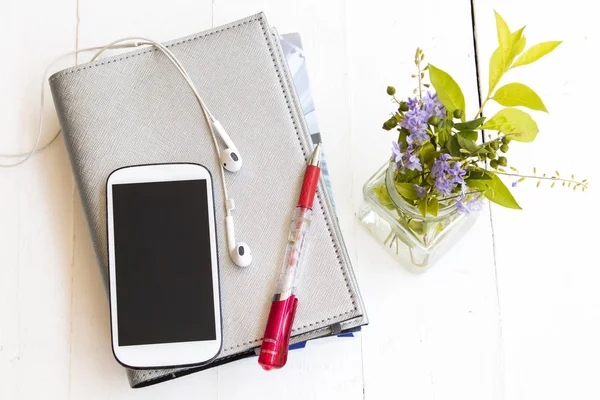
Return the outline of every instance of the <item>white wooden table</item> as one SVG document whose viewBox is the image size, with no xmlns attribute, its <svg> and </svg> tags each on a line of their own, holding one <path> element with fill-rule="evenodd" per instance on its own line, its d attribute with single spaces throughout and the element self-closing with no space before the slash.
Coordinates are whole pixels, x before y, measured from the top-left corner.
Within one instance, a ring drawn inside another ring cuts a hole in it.
<svg viewBox="0 0 600 400">
<path fill-rule="evenodd" d="M 103 0 L 7 0 L 0 7 L 0 122 L 0 152 L 25 150 L 31 145 L 37 123 L 40 76 L 48 63 L 58 54 L 133 34 L 164 40 L 180 37 L 263 10 L 278 31 L 302 33 L 341 224 L 370 316 L 370 325 L 354 338 L 318 340 L 293 353 L 285 370 L 265 374 L 251 358 L 148 388 L 130 390 L 123 369 L 114 361 L 110 349 L 107 302 L 101 285 L 80 203 L 62 139 L 18 169 L 0 170 L 0 399 L 242 399 L 360 399 L 600 399 L 600 290 L 600 263 L 597 257 L 599 171 L 596 150 L 598 131 L 597 95 L 600 91 L 597 69 L 600 31 L 593 2 L 574 0 L 553 7 L 537 1 L 441 0 L 402 1 L 244 0 Z M 392 137 L 379 128 L 391 108 L 384 88 L 392 83 L 400 93 L 410 93 L 414 49 L 421 46 L 430 62 L 452 74 L 466 93 L 469 116 L 477 110 L 476 46 L 483 92 L 487 90 L 488 60 L 497 45 L 493 9 L 498 9 L 513 30 L 527 23 L 528 45 L 547 40 L 565 40 L 553 54 L 536 65 L 513 71 L 506 81 L 521 80 L 537 90 L 552 114 L 535 113 L 541 132 L 533 145 L 513 145 L 510 161 L 528 171 L 534 166 L 551 174 L 555 169 L 588 177 L 592 186 L 585 194 L 524 184 L 513 191 L 524 211 L 486 208 L 469 234 L 429 272 L 415 276 L 394 262 L 357 222 L 356 214 L 361 202 L 361 185 L 387 157 Z M 44 112 L 48 135 L 58 125 L 50 103 Z"/>
</svg>

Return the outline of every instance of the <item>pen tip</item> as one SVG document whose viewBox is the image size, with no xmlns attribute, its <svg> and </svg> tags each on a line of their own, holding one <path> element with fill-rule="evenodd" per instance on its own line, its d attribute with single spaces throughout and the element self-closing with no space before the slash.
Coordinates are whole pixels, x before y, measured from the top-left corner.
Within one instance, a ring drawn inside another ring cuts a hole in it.
<svg viewBox="0 0 600 400">
<path fill-rule="evenodd" d="M 310 165 L 317 166 L 321 165 L 320 164 L 321 154 L 321 142 L 319 142 L 315 148 L 311 159 Z"/>
</svg>

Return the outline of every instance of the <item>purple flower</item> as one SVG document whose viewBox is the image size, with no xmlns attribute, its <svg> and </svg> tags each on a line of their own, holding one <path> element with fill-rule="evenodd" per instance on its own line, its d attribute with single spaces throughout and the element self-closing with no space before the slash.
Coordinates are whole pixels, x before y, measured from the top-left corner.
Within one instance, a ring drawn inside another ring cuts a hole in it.
<svg viewBox="0 0 600 400">
<path fill-rule="evenodd" d="M 428 91 L 425 95 L 422 100 L 423 104 L 423 106 L 425 109 L 434 107 L 442 104 L 440 102 L 436 93 L 432 93 Z"/>
<path fill-rule="evenodd" d="M 422 167 L 420 161 L 420 160 L 416 155 L 412 154 L 408 151 L 405 154 L 405 156 L 402 161 L 404 167 L 410 170 L 413 170 L 422 171 Z"/>
<path fill-rule="evenodd" d="M 427 123 L 429 116 L 426 112 L 418 108 L 418 100 L 408 98 L 410 110 L 404 114 L 404 119 L 400 124 L 400 126 L 408 130 L 409 134 L 407 137 L 407 142 L 410 143 L 414 142 L 425 141 L 429 139 L 429 136 L 426 131 L 428 127 Z"/>
<path fill-rule="evenodd" d="M 407 100 L 407 104 L 409 108 L 409 109 L 414 110 L 418 108 L 418 101 L 416 97 L 414 98 L 408 98 Z"/>
<path fill-rule="evenodd" d="M 483 206 L 483 200 L 479 194 L 465 194 L 465 186 L 463 186 L 463 189 L 459 197 L 453 201 L 459 212 L 465 214 L 469 214 L 470 212 L 477 211 L 481 210 Z"/>
<path fill-rule="evenodd" d="M 436 189 L 441 195 L 446 196 L 450 195 L 455 186 L 453 183 L 444 176 L 437 176 L 439 177 L 435 178 L 434 184 Z"/>
<path fill-rule="evenodd" d="M 448 161 L 451 157 L 451 155 L 447 153 L 441 153 L 439 157 L 440 160 L 444 161 Z"/>
<path fill-rule="evenodd" d="M 468 202 L 468 207 L 469 207 L 471 211 L 479 211 L 483 209 L 484 201 L 482 198 L 476 198 L 478 199 L 473 199 L 469 204 Z"/>
<path fill-rule="evenodd" d="M 419 142 L 425 141 L 429 139 L 429 137 L 427 133 L 423 130 L 419 130 L 412 133 L 406 138 L 407 142 L 411 145 L 414 143 L 419 144 Z"/>
<path fill-rule="evenodd" d="M 447 116 L 447 112 L 444 106 L 440 106 L 442 107 L 436 107 L 435 112 L 435 116 L 437 116 L 439 118 L 446 118 Z"/>
<path fill-rule="evenodd" d="M 466 175 L 466 171 L 462 169 L 462 167 L 460 163 L 459 162 L 455 162 L 453 166 L 449 169 L 448 168 L 448 173 L 452 182 L 457 184 L 461 184 L 461 185 L 465 183 L 463 176 Z"/>
<path fill-rule="evenodd" d="M 437 160 L 435 160 L 431 170 L 431 176 L 434 178 L 441 177 L 445 177 L 447 171 L 450 167 L 448 161 L 450 158 L 450 154 L 442 153 Z"/>
<path fill-rule="evenodd" d="M 517 181 L 511 183 L 513 184 L 510 186 L 515 187 L 517 186 Z"/>
<path fill-rule="evenodd" d="M 419 199 L 424 199 L 427 194 L 427 188 L 423 187 L 420 186 L 415 184 L 414 186 L 413 186 Z"/>
<path fill-rule="evenodd" d="M 463 202 L 458 199 L 456 199 L 455 198 L 454 203 L 459 213 L 461 213 L 467 215 L 470 213 L 470 209 L 468 208 L 467 204 Z"/>
<path fill-rule="evenodd" d="M 422 101 L 423 103 L 423 110 L 428 114 L 428 119 L 435 115 L 439 118 L 446 118 L 447 114 L 445 108 L 439 99 L 438 100 L 437 94 L 433 94 L 429 92 L 427 92 Z"/>
<path fill-rule="evenodd" d="M 464 180 L 463 176 L 466 175 L 466 171 L 464 170 L 459 162 L 454 162 L 452 166 L 449 161 L 451 157 L 448 153 L 442 153 L 437 160 L 434 161 L 430 174 L 434 179 L 434 186 L 439 193 L 445 196 L 449 195 L 455 188 L 457 184 L 464 184 Z"/>
<path fill-rule="evenodd" d="M 422 167 L 419 157 L 411 153 L 412 149 L 412 145 L 408 144 L 406 153 L 401 153 L 397 155 L 396 150 L 396 146 L 393 146 L 392 150 L 394 159 L 396 163 L 396 169 L 402 168 L 406 168 L 412 170 L 422 171 Z M 401 146 L 399 144 L 397 148 L 399 150 Z"/>
<path fill-rule="evenodd" d="M 396 142 L 392 142 L 392 157 L 396 163 L 400 162 L 402 158 L 402 153 L 400 144 Z"/>
<path fill-rule="evenodd" d="M 411 131 L 412 134 L 413 129 L 420 129 L 421 125 L 425 125 L 424 129 L 428 128 L 426 122 L 428 121 L 427 114 L 424 110 L 415 109 L 409 111 L 404 114 L 404 120 L 400 124 L 400 126 L 405 128 Z"/>
</svg>

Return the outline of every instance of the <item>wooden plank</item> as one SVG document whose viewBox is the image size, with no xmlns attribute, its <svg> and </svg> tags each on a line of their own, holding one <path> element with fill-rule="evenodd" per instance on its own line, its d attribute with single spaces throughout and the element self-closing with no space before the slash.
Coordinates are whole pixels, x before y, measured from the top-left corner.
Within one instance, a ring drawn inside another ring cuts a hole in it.
<svg viewBox="0 0 600 400">
<path fill-rule="evenodd" d="M 394 398 L 424 399 L 441 398 L 484 399 L 501 398 L 502 374 L 500 362 L 500 338 L 491 232 L 488 212 L 483 212 L 474 228 L 432 269 L 422 274 L 411 274 L 395 261 L 357 222 L 355 242 L 361 287 L 370 317 L 370 325 L 364 329 L 363 346 L 365 391 L 367 399 Z M 444 2 L 428 0 L 413 3 L 392 1 L 363 3 L 352 3 L 348 10 L 349 70 L 352 106 L 353 162 L 354 173 L 353 190 L 354 210 L 358 209 L 362 201 L 361 186 L 389 157 L 393 135 L 382 130 L 381 125 L 394 108 L 385 92 L 387 85 L 394 85 L 400 97 L 409 96 L 416 84 L 410 77 L 414 72 L 414 53 L 418 46 L 424 49 L 428 61 L 451 74 L 461 86 L 466 98 L 468 115 L 474 114 L 477 108 L 477 91 L 469 1 Z"/>
<path fill-rule="evenodd" d="M 391 82 L 402 94 L 411 92 L 412 55 L 417 44 L 424 48 L 430 61 L 451 73 L 460 83 L 469 101 L 470 114 L 476 109 L 474 71 L 469 2 L 447 4 L 432 0 L 413 4 L 386 2 L 376 4 L 306 1 L 284 3 L 261 1 L 249 2 L 216 0 L 214 22 L 210 2 L 175 1 L 165 5 L 111 1 L 98 4 L 88 0 L 80 0 L 79 47 L 102 43 L 125 35 L 142 34 L 164 41 L 263 10 L 280 32 L 300 31 L 303 37 L 341 224 L 366 300 L 371 323 L 357 339 L 330 339 L 313 342 L 305 349 L 292 354 L 288 368 L 271 374 L 261 372 L 250 359 L 138 391 L 129 390 L 124 373 L 111 356 L 107 308 L 78 197 L 74 196 L 75 214 L 72 218 L 72 185 L 63 145 L 56 146 L 17 172 L 0 175 L 2 189 L 17 193 L 17 197 L 2 196 L 1 252 L 4 258 L 0 270 L 0 371 L 10 384 L 0 386 L 1 398 L 37 397 L 74 398 L 257 397 L 258 386 L 269 384 L 278 398 L 358 398 L 363 396 L 363 364 L 365 397 L 377 399 L 393 396 L 415 399 L 436 397 L 498 398 L 502 396 L 499 325 L 489 217 L 485 211 L 474 228 L 435 268 L 423 275 L 411 275 L 397 265 L 357 223 L 354 214 L 360 205 L 362 184 L 385 160 L 391 138 L 378 128 L 390 109 L 383 89 Z M 57 5 L 51 10 L 42 9 L 35 26 L 50 24 L 45 31 L 74 30 L 75 19 L 56 24 Z M 4 93 L 21 93 L 32 73 L 20 63 L 13 71 L 22 81 L 5 83 Z M 20 50 L 31 58 L 29 48 L 44 48 L 49 56 L 73 46 L 73 34 L 58 49 L 32 42 Z M 41 38 L 2 21 L 4 37 Z M 8 20 L 17 20 L 15 10 L 31 19 L 30 5 L 10 4 Z M 45 371 L 52 368 L 39 385 L 29 385 L 29 374 Z M 18 115 L 4 101 L 16 96 L 2 96 L 8 116 Z M 586 290 L 577 297 L 580 306 L 592 293 Z M 73 15 L 72 3 L 60 15 Z M 39 209 L 38 198 L 52 199 Z M 35 104 L 35 99 L 27 98 L 21 105 Z M 39 312 L 40 297 L 44 300 L 44 313 Z M 589 322 L 590 338 L 597 327 Z M 12 119 L 10 123 L 20 128 L 21 121 Z M 8 141 L 8 146 L 28 144 Z M 590 305 L 581 310 L 594 312 Z M 573 287 L 583 282 L 571 280 Z M 366 351 L 361 363 L 361 347 Z"/>
<path fill-rule="evenodd" d="M 2 169 L 0 173 L 0 256 L 0 364 L 0 399 L 41 398 L 50 393 L 58 398 L 67 398 L 69 389 L 70 305 L 72 237 L 72 194 L 73 186 L 63 143 L 59 141 L 24 165 L 10 169 Z M 4 38 L 0 50 L 4 55 L 0 64 L 0 117 L 3 133 L 0 137 L 0 153 L 12 153 L 26 151 L 33 145 L 38 126 L 40 90 L 43 72 L 56 55 L 75 47 L 75 4 L 71 1 L 59 0 L 51 3 L 41 1 L 27 2 L 11 1 L 3 3 L 0 15 L 0 35 Z M 58 127 L 50 100 L 44 109 L 45 133 L 50 136 Z M 17 159 L 0 158 L 1 163 L 13 162 Z"/>
<path fill-rule="evenodd" d="M 228 0 L 216 0 L 214 6 L 214 24 L 218 25 L 262 11 L 266 13 L 269 23 L 281 33 L 300 32 L 305 51 L 315 106 L 331 177 L 340 224 L 351 255 L 354 256 L 354 211 L 351 199 L 353 172 L 347 158 L 352 152 L 350 130 L 351 112 L 348 101 L 350 88 L 348 83 L 346 49 L 346 2 L 340 0 L 332 1 L 304 0 L 284 2 Z M 355 338 L 332 338 L 309 342 L 306 348 L 291 353 L 286 367 L 282 370 L 267 373 L 261 370 L 253 358 L 219 368 L 219 396 L 223 399 L 254 398 L 273 399 L 310 399 L 333 398 L 356 399 L 363 397 L 361 343 L 359 336 Z M 269 391 L 261 391 L 260 387 L 269 387 Z"/>
<path fill-rule="evenodd" d="M 532 65 L 524 66 L 509 72 L 503 82 L 523 82 L 535 90 L 543 100 L 550 113 L 530 112 L 539 125 L 540 133 L 532 144 L 512 143 L 508 157 L 509 163 L 529 175 L 535 165 L 539 172 L 552 175 L 557 168 L 563 175 L 589 179 L 592 183 L 590 191 L 582 194 L 558 187 L 550 189 L 548 183 L 536 190 L 536 180 L 524 182 L 512 191 L 524 211 L 513 211 L 494 206 L 492 210 L 494 225 L 504 344 L 506 397 L 512 399 L 543 398 L 599 398 L 600 390 L 595 383 L 600 370 L 596 361 L 600 355 L 600 299 L 596 284 L 600 278 L 595 252 L 599 218 L 596 209 L 599 200 L 596 185 L 600 178 L 600 173 L 596 165 L 595 138 L 596 95 L 600 88 L 596 75 L 597 49 L 600 43 L 600 28 L 596 20 L 595 4 L 582 0 L 570 1 L 567 7 L 540 7 L 540 3 L 530 0 L 515 2 L 475 0 L 475 13 L 483 88 L 487 91 L 489 56 L 498 45 L 493 10 L 500 12 L 513 31 L 526 24 L 527 47 L 543 41 L 556 40 L 565 41 L 552 54 Z M 486 114 L 490 115 L 499 108 L 493 103 Z"/>
</svg>

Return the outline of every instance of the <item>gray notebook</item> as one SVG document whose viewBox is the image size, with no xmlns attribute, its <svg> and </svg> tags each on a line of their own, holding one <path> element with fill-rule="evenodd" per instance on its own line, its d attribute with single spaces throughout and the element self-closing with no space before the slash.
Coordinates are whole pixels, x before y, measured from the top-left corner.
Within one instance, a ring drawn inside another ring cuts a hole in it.
<svg viewBox="0 0 600 400">
<path fill-rule="evenodd" d="M 237 174 L 227 173 L 228 190 L 235 200 L 236 236 L 250 245 L 253 251 L 253 264 L 244 270 L 231 263 L 226 250 L 221 180 L 214 179 L 222 299 L 223 345 L 219 356 L 210 364 L 180 369 L 128 371 L 131 387 L 143 387 L 251 355 L 260 347 L 273 292 L 284 254 L 289 224 L 297 200 L 306 163 L 313 147 L 280 45 L 262 13 L 211 30 L 167 43 L 167 47 L 181 60 L 210 109 L 226 128 L 244 158 L 244 167 Z M 50 79 L 52 93 L 105 285 L 107 281 L 107 256 L 105 182 L 111 171 L 124 166 L 153 163 L 184 162 L 200 163 L 218 175 L 218 162 L 206 123 L 191 90 L 161 52 L 147 48 L 67 69 L 54 74 Z M 365 310 L 329 195 L 321 178 L 317 192 L 310 238 L 305 252 L 303 277 L 298 294 L 300 300 L 292 334 L 292 343 L 334 334 L 366 324 Z"/>
</svg>

